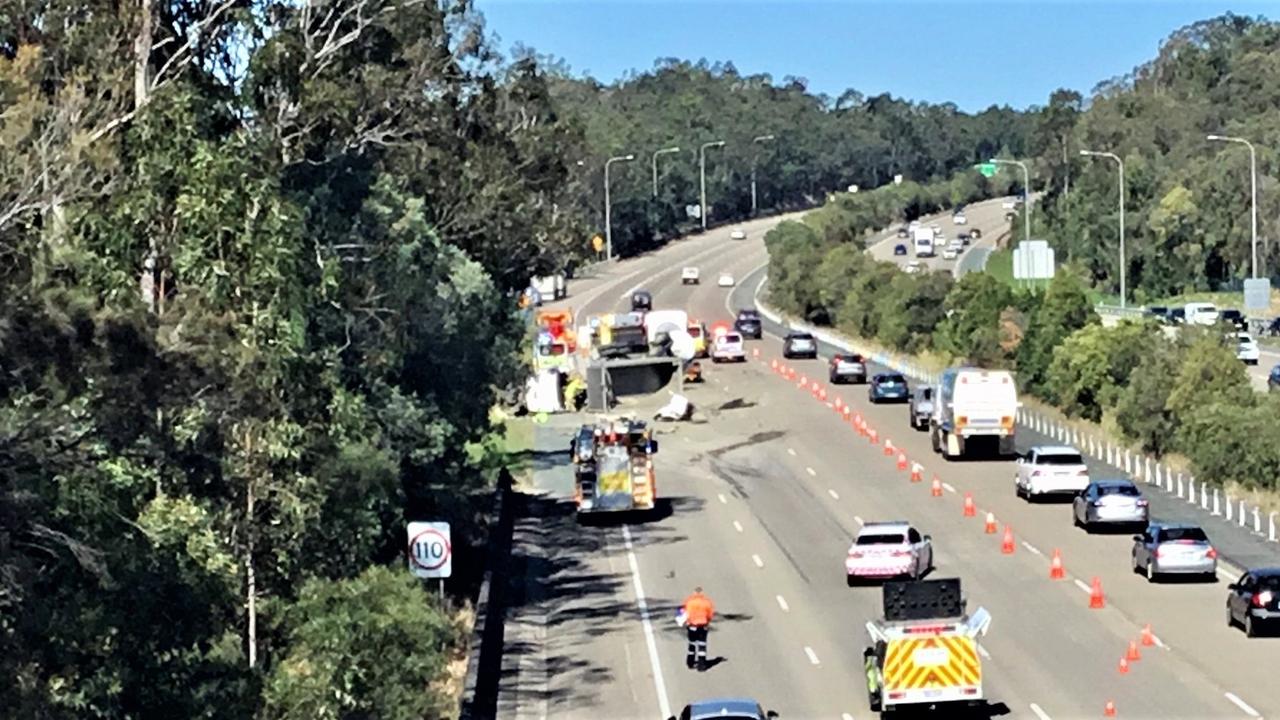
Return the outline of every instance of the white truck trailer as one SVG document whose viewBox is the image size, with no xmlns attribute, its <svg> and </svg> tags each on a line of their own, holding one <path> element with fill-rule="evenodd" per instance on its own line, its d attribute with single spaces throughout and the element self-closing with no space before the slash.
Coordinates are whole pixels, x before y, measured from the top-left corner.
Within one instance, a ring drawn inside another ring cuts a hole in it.
<svg viewBox="0 0 1280 720">
<path fill-rule="evenodd" d="M 934 257 L 936 253 L 936 232 L 932 227 L 916 227 L 913 231 L 913 244 L 914 252 L 916 257 Z"/>
<path fill-rule="evenodd" d="M 932 448 L 948 460 L 976 454 L 984 451 L 1002 456 L 1012 455 L 1016 452 L 1015 443 L 1016 417 L 1020 404 L 1014 379 L 1010 372 L 969 367 L 957 367 L 944 371 L 934 393 L 934 413 L 930 421 Z"/>
</svg>

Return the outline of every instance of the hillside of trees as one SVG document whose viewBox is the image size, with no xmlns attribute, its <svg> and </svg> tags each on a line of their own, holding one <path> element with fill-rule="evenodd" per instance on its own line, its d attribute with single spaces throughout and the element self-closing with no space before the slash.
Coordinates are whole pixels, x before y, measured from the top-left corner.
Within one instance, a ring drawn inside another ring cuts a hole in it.
<svg viewBox="0 0 1280 720">
<path fill-rule="evenodd" d="M 1119 292 L 1118 212 L 1117 166 L 1112 160 L 1079 156 L 1081 149 L 1117 153 L 1125 162 L 1127 279 L 1131 299 L 1140 302 L 1190 291 L 1238 289 L 1240 279 L 1250 276 L 1251 219 L 1250 161 L 1248 147 L 1235 143 L 1207 141 L 1207 134 L 1237 136 L 1251 141 L 1257 149 L 1259 276 L 1276 276 L 1280 255 L 1280 199 L 1276 180 L 1280 169 L 1280 124 L 1275 111 L 1280 94 L 1280 23 L 1227 14 L 1191 25 L 1172 34 L 1162 45 L 1157 56 L 1128 75 L 1101 83 L 1088 98 L 1071 91 L 1057 91 L 1039 115 L 1033 141 L 1038 182 L 1048 190 L 1033 229 L 1098 287 L 1114 295 Z"/>
</svg>

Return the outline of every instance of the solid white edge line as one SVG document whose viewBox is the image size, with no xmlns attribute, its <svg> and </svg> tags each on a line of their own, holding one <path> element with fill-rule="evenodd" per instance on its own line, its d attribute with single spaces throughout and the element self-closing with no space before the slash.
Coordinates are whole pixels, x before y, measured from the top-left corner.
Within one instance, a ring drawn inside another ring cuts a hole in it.
<svg viewBox="0 0 1280 720">
<path fill-rule="evenodd" d="M 831 499 L 839 501 L 839 495 L 834 489 L 828 489 L 828 494 L 833 498 Z"/>
<path fill-rule="evenodd" d="M 1080 579 L 1074 579 L 1074 584 L 1085 593 L 1091 593 L 1091 589 L 1090 586 Z"/>
<path fill-rule="evenodd" d="M 860 516 L 859 516 L 854 515 L 854 519 L 858 524 L 858 525 L 862 526 L 865 524 L 863 520 Z"/>
<path fill-rule="evenodd" d="M 1260 717 L 1259 713 L 1232 692 L 1225 692 L 1224 696 L 1231 702 L 1244 712 L 1250 716 L 1256 718 Z"/>
<path fill-rule="evenodd" d="M 943 481 L 942 486 L 946 491 L 953 493 L 956 492 L 955 488 L 948 483 L 944 482 Z"/>
<path fill-rule="evenodd" d="M 804 651 L 810 661 L 812 665 L 819 665 L 820 662 L 816 654 L 811 647 L 805 645 Z"/>
<path fill-rule="evenodd" d="M 854 716 L 848 713 L 843 713 L 841 717 L 841 720 L 854 720 Z"/>
<path fill-rule="evenodd" d="M 737 532 L 741 533 L 744 532 L 743 527 L 739 521 L 734 520 L 732 524 Z"/>
<path fill-rule="evenodd" d="M 781 609 L 785 612 L 789 612 L 789 606 L 785 600 L 782 595 L 777 595 L 776 599 Z"/>
<path fill-rule="evenodd" d="M 1036 703 L 1031 703 L 1029 707 L 1039 720 L 1052 720 L 1049 715 L 1042 710 Z"/>
<path fill-rule="evenodd" d="M 787 452 L 792 456 L 796 456 L 797 455 L 796 451 L 792 448 L 787 448 Z"/>
<path fill-rule="evenodd" d="M 760 568 L 764 568 L 764 563 L 758 554 L 754 554 L 751 556 L 755 565 Z"/>
<path fill-rule="evenodd" d="M 1030 552 L 1043 557 L 1043 553 L 1035 547 L 1024 540 L 1025 541 L 1021 541 L 1021 545 Z"/>
<path fill-rule="evenodd" d="M 723 504 L 727 504 L 727 500 L 724 494 L 718 494 L 718 498 L 721 503 Z"/>
<path fill-rule="evenodd" d="M 672 713 L 663 675 L 654 632 L 642 584 L 637 560 L 634 553 L 629 526 L 623 525 L 622 530 L 624 543 L 632 576 L 633 585 L 649 655 L 654 682 L 662 717 L 670 717 Z"/>
<path fill-rule="evenodd" d="M 814 469 L 810 467 L 806 467 L 805 469 L 807 473 L 811 476 L 816 477 L 816 472 Z"/>
</svg>

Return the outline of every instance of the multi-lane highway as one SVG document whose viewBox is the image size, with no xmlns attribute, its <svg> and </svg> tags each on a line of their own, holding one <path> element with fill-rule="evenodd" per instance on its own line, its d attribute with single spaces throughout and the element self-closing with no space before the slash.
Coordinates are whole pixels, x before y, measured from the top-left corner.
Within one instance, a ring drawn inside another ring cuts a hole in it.
<svg viewBox="0 0 1280 720">
<path fill-rule="evenodd" d="M 965 209 L 966 224 L 956 225 L 950 212 L 920 218 L 923 226 L 937 225 L 945 235 L 945 239 L 939 244 L 936 257 L 919 259 L 922 266 L 932 270 L 950 271 L 957 276 L 984 268 L 987 256 L 994 248 L 1001 234 L 1007 231 L 1009 225 L 1004 216 L 1007 211 L 1002 205 L 1010 198 L 999 198 L 972 204 Z M 896 226 L 876 237 L 868 246 L 868 252 L 878 260 L 894 262 L 903 265 L 916 260 L 911 239 L 898 237 Z M 981 235 L 954 260 L 943 260 L 942 252 L 946 245 L 961 232 L 972 232 L 976 228 Z M 906 245 L 907 256 L 894 255 L 894 247 L 899 244 Z"/>
<path fill-rule="evenodd" d="M 1224 622 L 1225 584 L 1150 584 L 1129 570 L 1129 535 L 1089 535 L 1072 527 L 1067 505 L 1026 503 L 1014 497 L 1011 464 L 996 462 L 945 463 L 931 453 L 926 435 L 909 430 L 904 406 L 869 406 L 864 386 L 828 387 L 828 403 L 841 398 L 945 485 L 943 498 L 930 497 L 929 482 L 914 483 L 825 403 L 770 370 L 770 360 L 782 361 L 776 334 L 748 345 L 761 355 L 742 366 L 706 365 L 707 384 L 687 391 L 699 410 L 697 422 L 662 427 L 657 465 L 664 508 L 647 522 L 581 528 L 573 520 L 566 442 L 581 417 L 560 416 L 537 428 L 536 517 L 523 522 L 519 542 L 538 544 L 526 580 L 528 603 L 511 611 L 519 632 L 507 631 L 511 660 L 502 683 L 510 717 L 599 718 L 666 718 L 692 699 L 747 694 L 787 718 L 869 718 L 862 668 L 865 623 L 881 611 L 878 588 L 846 588 L 842 561 L 851 537 L 863 521 L 908 519 L 933 536 L 938 577 L 961 577 L 970 608 L 987 607 L 995 620 L 982 645 L 986 693 L 991 703 L 982 717 L 1098 718 L 1111 700 L 1120 718 L 1219 718 L 1280 716 L 1280 694 L 1271 686 L 1280 639 L 1248 639 Z M 685 240 L 573 284 L 568 302 L 579 314 L 625 308 L 630 291 L 640 287 L 654 293 L 655 308 L 678 307 L 703 320 L 725 319 L 753 302 L 767 258 L 762 239 L 772 220 L 745 225 L 747 241 L 730 241 L 726 229 Z M 704 587 L 721 613 L 710 638 L 710 654 L 720 660 L 705 674 L 685 669 L 683 635 L 672 620 L 675 609 L 696 584 Z M 961 497 L 967 493 L 1016 533 L 1015 553 L 1002 554 L 999 536 L 984 534 L 982 518 L 963 517 Z M 1122 676 L 1117 662 L 1148 623 L 1159 640 Z M 1082 584 L 1098 576 L 1106 593 L 1106 608 L 1090 609 Z M 826 383 L 824 361 L 786 361 L 801 373 Z M 1049 556 L 1057 548 L 1064 557 L 1068 579 L 1049 580 Z M 698 264 L 705 284 L 681 286 L 680 267 Z M 740 282 L 731 290 L 715 287 L 714 277 L 730 271 Z M 1038 441 L 1024 430 L 1020 445 Z"/>
</svg>

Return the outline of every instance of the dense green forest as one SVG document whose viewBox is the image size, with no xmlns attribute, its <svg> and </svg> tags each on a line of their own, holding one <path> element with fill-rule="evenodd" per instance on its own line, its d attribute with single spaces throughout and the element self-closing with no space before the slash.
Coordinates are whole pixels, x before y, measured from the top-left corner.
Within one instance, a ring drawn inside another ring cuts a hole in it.
<svg viewBox="0 0 1280 720">
<path fill-rule="evenodd" d="M 1155 58 L 1126 76 L 1101 83 L 1088 98 L 1066 90 L 1055 94 L 1044 110 L 1035 139 L 1036 173 L 1047 192 L 1034 231 L 1047 239 L 1094 284 L 1112 294 L 1119 292 L 1118 209 L 1117 165 L 1108 159 L 1080 157 L 1080 150 L 1114 152 L 1125 162 L 1128 282 L 1131 298 L 1140 302 L 1189 291 L 1238 288 L 1238 281 L 1250 274 L 1251 204 L 1249 149 L 1241 144 L 1207 141 L 1207 134 L 1238 136 L 1252 142 L 1257 150 L 1259 275 L 1275 276 L 1280 252 L 1280 194 L 1276 193 L 1280 123 L 1275 112 L 1280 93 L 1280 23 L 1226 15 L 1184 27 L 1165 40 Z"/>
</svg>

